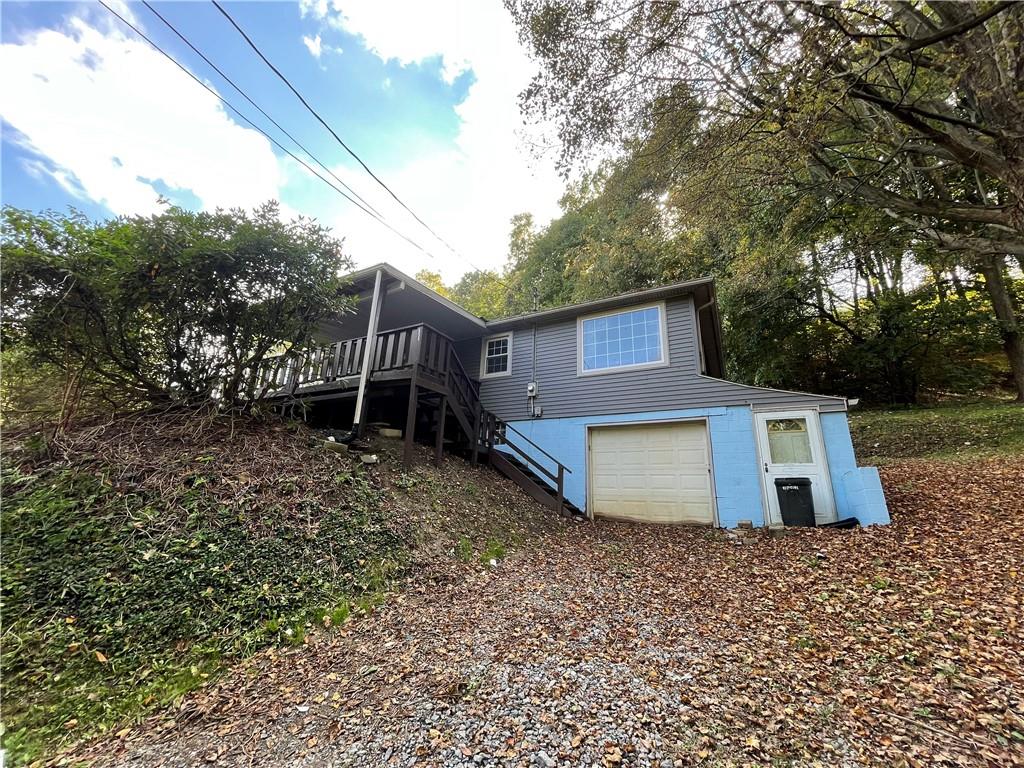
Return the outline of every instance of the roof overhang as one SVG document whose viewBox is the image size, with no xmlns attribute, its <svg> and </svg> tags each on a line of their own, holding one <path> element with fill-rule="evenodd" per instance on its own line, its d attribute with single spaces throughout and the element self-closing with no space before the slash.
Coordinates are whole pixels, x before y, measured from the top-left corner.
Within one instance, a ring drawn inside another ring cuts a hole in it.
<svg viewBox="0 0 1024 768">
<path fill-rule="evenodd" d="M 385 330 L 426 323 L 455 341 L 479 337 L 487 332 L 484 321 L 415 279 L 386 263 L 381 263 L 346 275 L 345 292 L 357 298 L 358 306 L 354 313 L 346 314 L 322 324 L 328 335 L 348 338 L 366 333 L 370 304 L 378 271 L 382 273 L 382 289 L 385 293 L 381 308 L 379 327 Z"/>
<path fill-rule="evenodd" d="M 712 277 L 699 279 L 620 294 L 614 296 L 486 322 L 487 330 L 496 332 L 548 323 L 576 317 L 582 314 L 595 313 L 636 304 L 692 294 L 699 303 L 704 298 L 709 297 L 713 300 L 714 290 Z"/>
</svg>

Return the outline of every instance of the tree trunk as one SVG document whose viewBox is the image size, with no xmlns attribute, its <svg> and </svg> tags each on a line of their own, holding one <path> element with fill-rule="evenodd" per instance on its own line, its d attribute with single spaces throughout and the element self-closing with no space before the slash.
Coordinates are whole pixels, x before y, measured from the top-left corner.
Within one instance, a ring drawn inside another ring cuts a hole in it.
<svg viewBox="0 0 1024 768">
<path fill-rule="evenodd" d="M 1024 404 L 1024 335 L 1013 304 L 1013 300 L 1007 288 L 1003 272 L 1004 266 L 1004 257 L 986 255 L 980 260 L 979 267 L 997 319 L 1003 342 L 1003 347 L 1008 359 L 1017 395 L 1016 401 Z"/>
<path fill-rule="evenodd" d="M 953 267 L 950 272 L 952 284 L 959 300 L 964 303 L 968 303 L 968 298 L 965 286 L 959 275 L 957 267 Z"/>
</svg>

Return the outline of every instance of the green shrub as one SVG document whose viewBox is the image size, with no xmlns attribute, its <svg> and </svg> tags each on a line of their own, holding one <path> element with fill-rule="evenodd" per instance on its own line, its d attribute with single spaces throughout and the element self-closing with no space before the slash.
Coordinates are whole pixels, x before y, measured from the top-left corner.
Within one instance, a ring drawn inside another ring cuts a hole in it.
<svg viewBox="0 0 1024 768">
<path fill-rule="evenodd" d="M 277 203 L 268 203 L 250 213 L 240 210 L 195 213 L 173 206 L 157 215 L 92 222 L 80 214 L 63 215 L 51 211 L 40 215 L 8 207 L 3 208 L 0 242 L 4 255 L 2 286 L 5 306 L 4 343 L 26 351 L 32 363 L 53 366 L 70 379 L 80 375 L 119 403 L 203 400 L 218 392 L 229 403 L 253 393 L 252 373 L 268 355 L 281 349 L 308 345 L 322 318 L 345 310 L 351 302 L 340 291 L 343 273 L 352 265 L 328 230 L 308 219 L 281 222 Z"/>
<path fill-rule="evenodd" d="M 465 536 L 461 536 L 455 547 L 455 554 L 458 559 L 463 562 L 468 562 L 472 559 L 473 553 L 473 546 L 471 540 Z"/>
<path fill-rule="evenodd" d="M 492 538 L 488 540 L 485 548 L 480 555 L 480 561 L 484 564 L 488 564 L 493 560 L 498 561 L 505 557 L 507 550 L 504 544 L 496 539 Z"/>
</svg>

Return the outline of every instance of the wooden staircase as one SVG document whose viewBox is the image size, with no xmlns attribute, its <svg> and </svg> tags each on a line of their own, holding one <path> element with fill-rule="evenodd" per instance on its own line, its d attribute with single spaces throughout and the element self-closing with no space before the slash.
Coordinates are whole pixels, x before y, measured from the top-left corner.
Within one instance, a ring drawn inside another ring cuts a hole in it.
<svg viewBox="0 0 1024 768">
<path fill-rule="evenodd" d="M 482 407 L 479 398 L 478 384 L 469 377 L 453 351 L 450 356 L 448 388 L 451 394 L 447 402 L 469 442 L 473 463 L 477 463 L 481 454 L 485 454 L 489 465 L 516 483 L 521 489 L 538 502 L 564 516 L 585 517 L 584 512 L 564 498 L 564 476 L 572 471 L 516 429 Z M 445 417 L 441 415 L 437 428 L 443 433 Z M 522 445 L 529 445 L 534 452 L 525 451 Z"/>
<path fill-rule="evenodd" d="M 404 462 L 409 466 L 413 456 L 413 441 L 419 421 L 431 416 L 430 432 L 434 435 L 436 455 L 440 460 L 448 432 L 457 435 L 450 443 L 470 455 L 473 463 L 478 463 L 482 454 L 491 466 L 517 483 L 528 495 L 562 515 L 583 515 L 582 511 L 564 499 L 564 478 L 571 470 L 510 425 L 483 409 L 479 396 L 479 384 L 468 375 L 455 352 L 454 341 L 439 331 L 423 323 L 377 333 L 370 359 L 369 387 L 408 385 L 408 402 L 406 410 Z M 253 376 L 251 387 L 254 399 L 262 397 L 281 402 L 293 399 L 312 401 L 337 398 L 356 391 L 364 363 L 365 338 L 356 338 L 267 358 Z M 448 429 L 448 413 L 454 417 L 459 429 Z"/>
</svg>

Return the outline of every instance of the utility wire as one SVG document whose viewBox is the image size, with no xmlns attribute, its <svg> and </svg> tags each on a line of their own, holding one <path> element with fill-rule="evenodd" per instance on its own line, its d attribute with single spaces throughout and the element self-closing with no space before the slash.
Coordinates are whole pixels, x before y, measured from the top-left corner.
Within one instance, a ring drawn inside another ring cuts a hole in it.
<svg viewBox="0 0 1024 768">
<path fill-rule="evenodd" d="M 213 4 L 243 38 L 259 57 L 293 93 L 311 114 L 321 123 L 350 156 L 354 158 L 373 179 L 418 222 L 439 241 L 447 247 L 451 252 L 465 261 L 479 271 L 473 264 L 463 257 L 443 238 L 435 231 L 393 192 L 371 169 L 354 150 L 350 148 L 324 119 L 306 100 L 287 78 L 263 53 L 260 49 L 217 0 L 210 0 Z"/>
<path fill-rule="evenodd" d="M 396 235 L 430 258 L 435 258 L 432 254 L 416 242 L 392 226 L 378 215 L 375 214 L 319 173 L 307 163 L 296 155 L 247 117 L 226 99 L 148 37 L 137 27 L 102 0 L 96 1 L 186 74 L 223 103 L 247 124 L 264 136 L 280 149 L 318 178 L 362 211 Z"/>
<path fill-rule="evenodd" d="M 175 27 L 146 0 L 142 0 L 142 4 L 148 9 L 166 26 L 241 95 L 247 101 L 277 128 L 352 195 L 377 215 L 382 216 L 375 208 L 340 178 L 262 108 L 239 86 Z"/>
</svg>

